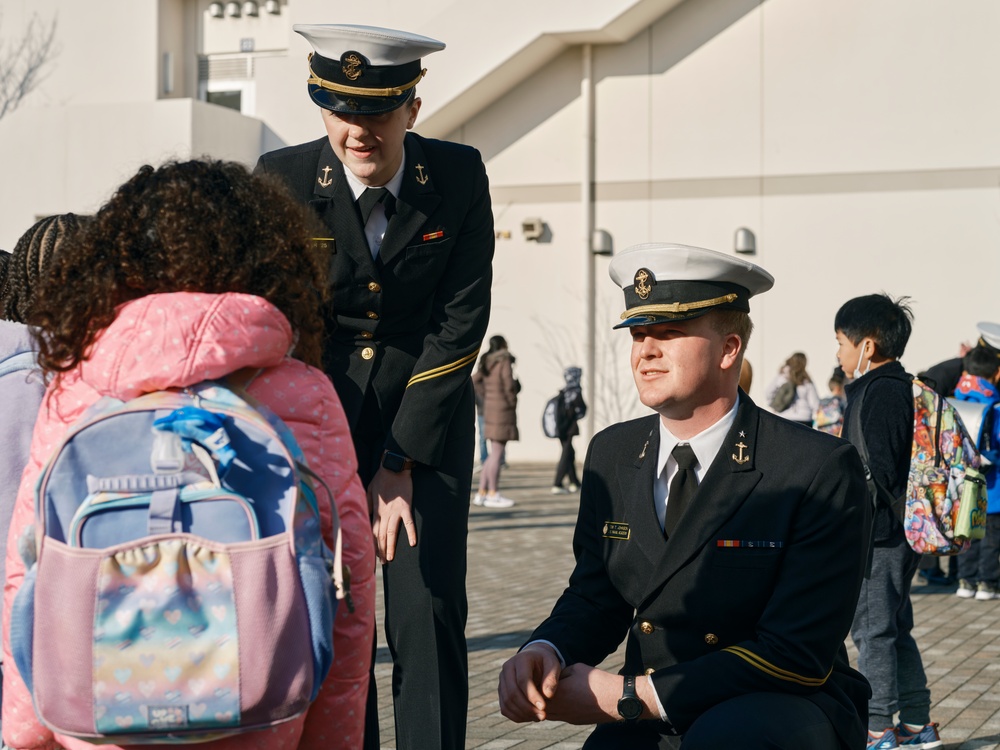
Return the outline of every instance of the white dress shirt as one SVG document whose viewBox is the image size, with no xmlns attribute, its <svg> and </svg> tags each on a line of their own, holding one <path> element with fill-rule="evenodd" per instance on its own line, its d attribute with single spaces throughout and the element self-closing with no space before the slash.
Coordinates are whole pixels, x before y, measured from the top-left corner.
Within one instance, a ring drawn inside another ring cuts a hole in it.
<svg viewBox="0 0 1000 750">
<path fill-rule="evenodd" d="M 705 474 L 721 448 L 726 436 L 735 420 L 739 400 L 738 397 L 732 408 L 719 421 L 691 438 L 682 441 L 673 436 L 660 419 L 660 441 L 653 492 L 654 505 L 661 529 L 664 528 L 666 508 L 670 483 L 678 470 L 678 464 L 671 454 L 675 446 L 681 443 L 689 444 L 694 452 L 698 462 L 694 468 L 699 484 L 703 479 Z"/>
<path fill-rule="evenodd" d="M 365 226 L 365 234 L 373 258 L 377 258 L 388 224 L 383 203 L 379 203 L 374 206 Z M 389 182 L 382 186 L 368 186 L 361 183 L 345 164 L 343 167 L 345 176 L 356 201 L 368 187 L 385 187 L 394 198 L 398 198 L 403 176 L 403 170 L 406 162 L 405 147 L 399 167 Z"/>
</svg>

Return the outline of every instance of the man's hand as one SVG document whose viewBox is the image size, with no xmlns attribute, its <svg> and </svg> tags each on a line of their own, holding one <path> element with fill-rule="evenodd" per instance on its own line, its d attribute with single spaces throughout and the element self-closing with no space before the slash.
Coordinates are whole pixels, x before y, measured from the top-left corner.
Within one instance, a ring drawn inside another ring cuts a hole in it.
<svg viewBox="0 0 1000 750">
<path fill-rule="evenodd" d="M 550 718 L 547 714 L 548 703 L 556 694 L 561 668 L 561 663 L 554 649 L 545 643 L 532 643 L 508 660 L 502 667 L 498 688 L 499 702 L 502 715 L 515 722 L 540 721 Z"/>
<path fill-rule="evenodd" d="M 394 558 L 400 523 L 405 528 L 410 547 L 414 547 L 417 543 L 416 529 L 412 512 L 412 474 L 410 470 L 394 472 L 380 466 L 367 489 L 368 500 L 373 519 L 372 529 L 376 547 L 376 553 L 381 562 L 386 563 Z"/>
<path fill-rule="evenodd" d="M 620 675 L 614 674 L 582 664 L 572 664 L 562 671 L 558 685 L 558 692 L 548 704 L 547 718 L 575 725 L 583 725 L 604 723 L 621 720 L 616 707 L 622 694 L 624 678 Z"/>
</svg>

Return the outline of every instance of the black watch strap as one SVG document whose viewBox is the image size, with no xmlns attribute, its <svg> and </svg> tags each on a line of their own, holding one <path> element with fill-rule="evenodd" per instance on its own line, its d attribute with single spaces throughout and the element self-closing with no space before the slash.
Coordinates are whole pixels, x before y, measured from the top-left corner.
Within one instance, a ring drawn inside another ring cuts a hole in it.
<svg viewBox="0 0 1000 750">
<path fill-rule="evenodd" d="M 628 723 L 636 722 L 642 714 L 643 706 L 636 693 L 636 677 L 633 675 L 625 675 L 624 678 L 622 696 L 618 703 L 617 709 L 620 716 Z"/>
<path fill-rule="evenodd" d="M 385 450 L 382 457 L 381 465 L 388 470 L 395 472 L 400 472 L 413 469 L 416 464 L 416 461 L 401 454 L 396 453 L 389 450 Z"/>
</svg>

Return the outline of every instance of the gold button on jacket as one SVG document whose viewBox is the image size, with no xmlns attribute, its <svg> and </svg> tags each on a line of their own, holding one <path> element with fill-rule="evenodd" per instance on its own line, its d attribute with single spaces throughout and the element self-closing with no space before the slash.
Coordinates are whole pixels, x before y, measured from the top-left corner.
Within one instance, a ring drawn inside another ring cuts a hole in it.
<svg viewBox="0 0 1000 750">
<path fill-rule="evenodd" d="M 704 640 L 706 644 L 711 645 L 716 645 L 719 641 L 718 637 L 715 634 L 709 633 L 704 636 Z"/>
<path fill-rule="evenodd" d="M 381 292 L 381 285 L 375 281 L 371 281 L 368 285 L 368 289 L 373 292 Z"/>
<path fill-rule="evenodd" d="M 361 357 L 365 360 L 369 360 L 373 358 L 375 353 L 373 347 L 365 347 L 361 352 Z"/>
<path fill-rule="evenodd" d="M 642 633 L 648 635 L 653 633 L 655 629 L 654 625 L 648 621 L 644 621 L 640 623 L 639 628 Z"/>
</svg>

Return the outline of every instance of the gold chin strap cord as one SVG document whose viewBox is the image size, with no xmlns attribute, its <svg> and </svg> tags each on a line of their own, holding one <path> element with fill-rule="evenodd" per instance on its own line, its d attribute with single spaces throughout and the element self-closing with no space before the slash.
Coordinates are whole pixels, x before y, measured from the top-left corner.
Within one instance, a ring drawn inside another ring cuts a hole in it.
<svg viewBox="0 0 1000 750">
<path fill-rule="evenodd" d="M 319 86 L 324 89 L 335 93 L 342 94 L 369 97 L 381 97 L 398 96 L 415 87 L 426 73 L 428 69 L 422 69 L 419 75 L 410 82 L 397 87 L 389 88 L 367 88 L 341 85 L 321 78 L 315 74 L 309 66 L 310 77 L 306 83 Z"/>
<path fill-rule="evenodd" d="M 684 303 L 676 303 L 648 305 L 631 308 L 621 314 L 621 320 L 631 317 L 643 315 L 672 314 L 677 314 L 733 302 L 739 295 L 732 293 L 723 296 L 707 300 Z"/>
</svg>

